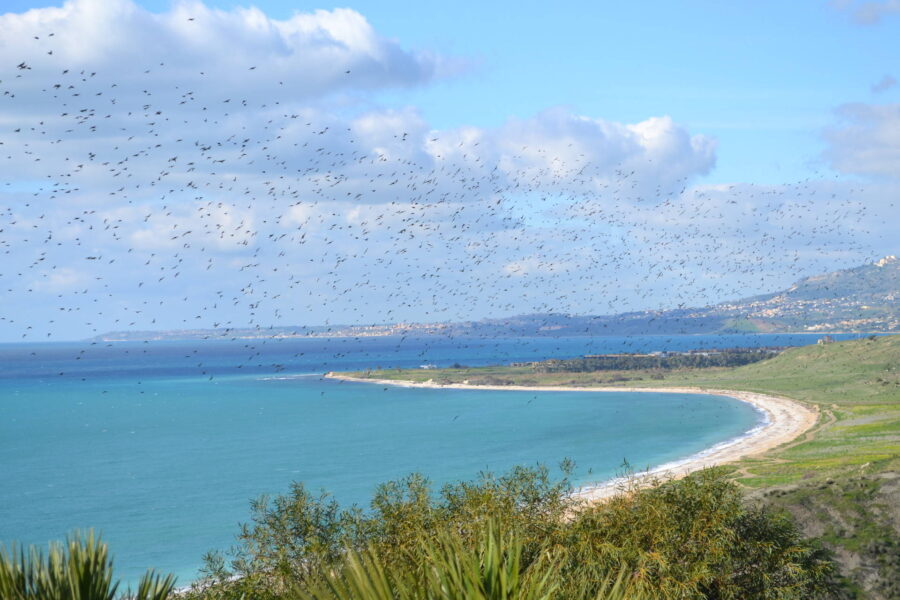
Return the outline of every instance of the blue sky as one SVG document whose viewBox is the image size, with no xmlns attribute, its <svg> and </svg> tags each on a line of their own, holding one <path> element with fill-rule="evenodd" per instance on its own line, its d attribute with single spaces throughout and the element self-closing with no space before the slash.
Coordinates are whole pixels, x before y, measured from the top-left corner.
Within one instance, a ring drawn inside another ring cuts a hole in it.
<svg viewBox="0 0 900 600">
<path fill-rule="evenodd" d="M 511 115 L 526 116 L 549 106 L 570 105 L 577 112 L 629 123 L 663 113 L 692 129 L 720 139 L 718 168 L 711 176 L 712 181 L 784 182 L 804 177 L 817 167 L 822 144 L 819 131 L 833 122 L 834 107 L 846 102 L 870 100 L 870 86 L 896 69 L 900 35 L 896 21 L 861 27 L 821 2 L 656 2 L 517 3 L 514 9 L 505 3 L 420 3 L 413 9 L 386 10 L 377 2 L 357 6 L 378 28 L 421 47 L 436 42 L 439 48 L 484 61 L 476 72 L 439 88 L 425 90 L 413 97 L 429 120 L 444 126 L 473 121 L 480 125 L 493 125 Z"/>
<path fill-rule="evenodd" d="M 554 106 L 572 107 L 574 112 L 622 122 L 636 122 L 651 116 L 668 115 L 689 129 L 717 137 L 719 161 L 709 181 L 776 183 L 798 180 L 828 166 L 819 159 L 823 149 L 822 130 L 835 122 L 834 110 L 844 103 L 900 98 L 900 86 L 875 95 L 870 88 L 887 75 L 899 76 L 900 18 L 888 16 L 876 24 L 862 25 L 832 3 L 817 0 L 738 2 L 689 1 L 587 2 L 414 2 L 364 1 L 337 4 L 264 0 L 249 2 L 210 0 L 205 4 L 226 9 L 254 5 L 276 20 L 298 13 L 346 6 L 362 13 L 380 34 L 394 38 L 407 47 L 432 50 L 471 61 L 467 71 L 436 85 L 380 94 L 371 101 L 382 104 L 414 104 L 437 129 L 462 125 L 497 126 L 511 116 L 525 117 Z M 10 11 L 63 4 L 10 0 L 3 4 Z M 170 0 L 140 0 L 136 3 L 158 13 L 170 9 Z"/>
<path fill-rule="evenodd" d="M 777 289 L 804 275 L 858 264 L 898 250 L 893 221 L 900 174 L 900 12 L 896 2 L 699 2 L 437 3 L 356 2 L 344 5 L 273 1 L 76 0 L 70 3 L 5 1 L 0 19 L 0 87 L 16 93 L 0 106 L 8 181 L 0 199 L 6 267 L 0 278 L 11 311 L 0 322 L 0 339 L 79 337 L 107 329 L 198 326 L 461 319 L 546 310 L 593 313 L 707 303 Z M 172 169 L 165 151 L 190 135 L 209 141 L 230 128 L 259 142 L 232 177 L 255 202 L 245 203 L 223 192 L 222 172 Z M 56 120 L 67 109 L 47 92 L 64 65 L 98 72 L 95 94 L 121 94 L 120 102 L 89 136 Z M 131 152 L 142 163 L 125 175 L 71 170 L 86 143 L 96 144 L 95 156 Z M 319 154 L 287 153 L 287 140 L 311 140 L 270 105 L 276 100 L 326 131 Z M 177 95 L 194 87 L 200 103 L 245 98 L 246 105 L 214 127 Z M 155 260 L 164 268 L 208 262 L 206 272 L 184 270 L 192 289 L 137 277 Z M 380 156 L 394 166 L 382 173 L 318 159 L 347 150 Z M 284 150 L 282 167 L 312 165 L 273 186 L 259 168 L 275 143 Z M 444 189 L 444 196 L 397 196 L 388 177 L 414 163 L 405 180 Z M 181 127 L 136 128 L 140 96 Z M 160 171 L 174 184 L 167 199 L 147 192 Z M 262 256 L 293 277 L 290 287 L 258 266 Z M 471 265 L 466 274 L 433 275 L 444 260 Z M 163 242 L 165 228 L 188 233 L 182 248 Z M 660 255 L 684 257 L 676 272 L 660 272 Z M 217 284 L 250 272 L 255 276 L 229 290 L 211 290 Z M 323 195 L 322 182 L 334 177 L 351 191 Z M 437 301 L 447 289 L 469 289 L 465 297 Z M 216 301 L 229 297 L 232 309 L 196 310 Z M 232 227 L 231 247 L 211 234 Z M 68 197 L 53 193 L 48 183 L 75 188 Z M 83 262 L 91 252 L 109 258 L 102 266 Z M 131 134 L 124 146 L 108 124 Z M 456 178 L 434 182 L 430 169 Z M 195 195 L 197 177 L 204 178 L 206 192 Z M 300 286 L 304 302 L 288 301 Z M 376 275 L 386 284 L 365 284 Z M 611 262 L 595 258 L 618 252 Z"/>
<path fill-rule="evenodd" d="M 692 129 L 721 139 L 719 167 L 712 178 L 724 181 L 784 182 L 807 176 L 822 148 L 820 130 L 832 123 L 835 107 L 847 102 L 872 100 L 871 86 L 896 70 L 900 47 L 900 27 L 896 18 L 864 27 L 823 2 L 655 2 L 484 3 L 480 2 L 360 2 L 348 5 L 365 15 L 377 30 L 412 47 L 433 49 L 472 60 L 472 71 L 443 85 L 398 95 L 395 100 L 416 104 L 431 123 L 440 128 L 465 124 L 494 127 L 512 115 L 525 117 L 550 106 L 569 106 L 581 113 L 629 123 L 663 113 Z M 254 2 L 274 17 L 331 6 L 305 2 Z M 163 10 L 168 2 L 146 2 L 148 9 Z M 241 6 L 234 2 L 211 2 L 220 7 Z M 897 100 L 900 93 L 895 87 L 890 96 Z"/>
</svg>

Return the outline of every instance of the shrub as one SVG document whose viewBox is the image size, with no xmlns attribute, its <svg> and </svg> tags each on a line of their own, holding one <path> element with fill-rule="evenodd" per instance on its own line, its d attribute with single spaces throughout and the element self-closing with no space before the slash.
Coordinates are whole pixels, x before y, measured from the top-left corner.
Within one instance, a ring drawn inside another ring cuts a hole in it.
<svg viewBox="0 0 900 600">
<path fill-rule="evenodd" d="M 615 581 L 633 597 L 639 592 L 650 598 L 695 599 L 811 599 L 828 597 L 833 571 L 829 558 L 801 538 L 792 521 L 784 514 L 744 506 L 739 489 L 718 470 L 703 471 L 679 481 L 666 481 L 622 494 L 600 505 L 578 506 L 565 479 L 552 481 L 546 468 L 518 468 L 499 478 L 486 473 L 474 481 L 447 485 L 436 495 L 425 478 L 416 475 L 380 486 L 367 512 L 355 507 L 343 510 L 328 496 L 313 497 L 299 484 L 287 496 L 255 502 L 251 524 L 242 528 L 236 549 L 228 561 L 222 554 L 209 555 L 206 581 L 194 591 L 199 598 L 305 598 L 309 599 L 380 598 L 603 598 Z M 517 582 L 514 588 L 488 583 L 498 578 Z M 478 595 L 503 588 L 506 595 Z M 361 581 L 376 587 L 363 594 Z M 412 588 L 426 590 L 413 596 Z"/>
<path fill-rule="evenodd" d="M 548 554 L 527 565 L 523 563 L 523 542 L 516 534 L 501 534 L 498 524 L 491 522 L 477 535 L 473 544 L 468 543 L 461 535 L 444 530 L 421 548 L 423 559 L 415 572 L 392 564 L 384 564 L 379 552 L 372 547 L 364 553 L 350 552 L 341 565 L 295 592 L 301 600 L 427 600 L 440 598 L 466 600 L 549 600 L 558 586 L 555 575 L 556 564 Z"/>
<path fill-rule="evenodd" d="M 28 550 L 12 548 L 8 551 L 0 547 L 0 597 L 4 600 L 114 600 L 120 582 L 113 582 L 113 569 L 107 546 L 90 531 L 85 537 L 76 533 L 69 537 L 65 544 L 51 544 L 46 557 L 37 549 L 31 546 Z M 171 575 L 162 577 L 149 570 L 141 579 L 136 593 L 126 592 L 125 596 L 137 600 L 165 600 L 170 597 L 174 588 L 174 579 Z"/>
<path fill-rule="evenodd" d="M 623 494 L 581 512 L 566 531 L 560 543 L 569 555 L 565 577 L 572 581 L 588 580 L 615 567 L 628 565 L 639 587 L 660 598 L 761 599 L 806 599 L 826 597 L 832 585 L 833 565 L 827 556 L 804 541 L 792 521 L 784 514 L 762 509 L 746 508 L 736 485 L 725 479 L 721 470 L 705 470 L 678 481 L 663 482 L 629 494 Z"/>
</svg>

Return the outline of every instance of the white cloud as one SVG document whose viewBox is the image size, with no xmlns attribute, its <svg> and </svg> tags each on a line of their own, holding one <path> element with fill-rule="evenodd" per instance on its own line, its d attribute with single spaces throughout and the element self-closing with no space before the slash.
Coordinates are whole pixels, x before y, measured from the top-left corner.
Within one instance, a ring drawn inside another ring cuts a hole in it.
<svg viewBox="0 0 900 600">
<path fill-rule="evenodd" d="M 41 272 L 38 278 L 31 283 L 32 287 L 36 290 L 49 293 L 57 293 L 70 292 L 74 290 L 83 288 L 90 282 L 90 277 L 82 271 L 71 268 L 65 267 Z"/>
<path fill-rule="evenodd" d="M 384 39 L 358 14 L 350 10 L 319 11 L 276 22 L 256 9 L 212 10 L 199 3 L 183 3 L 158 16 L 125 1 L 78 0 L 62 7 L 0 17 L 0 72 L 0 165 L 15 191 L 0 192 L 0 246 L 5 256 L 0 281 L 12 311 L 26 312 L 35 324 L 69 318 L 69 331 L 90 322 L 88 334 L 115 328 L 116 318 L 139 329 L 196 326 L 446 319 L 547 310 L 598 312 L 661 306 L 674 296 L 690 303 L 770 289 L 763 282 L 831 256 L 858 258 L 890 242 L 884 230 L 895 189 L 885 185 L 866 195 L 866 211 L 859 212 L 857 193 L 838 186 L 694 186 L 716 163 L 716 141 L 662 116 L 625 124 L 557 108 L 490 127 L 433 128 L 415 107 L 382 108 L 351 98 L 356 89 L 423 84 L 442 73 L 447 61 Z M 857 160 L 858 148 L 873 146 L 881 156 L 892 147 L 881 126 L 897 116 L 861 112 L 834 135 L 851 172 L 885 173 L 895 159 Z M 30 289 L 59 290 L 61 307 L 80 307 L 78 314 L 33 303 Z"/>
<path fill-rule="evenodd" d="M 429 53 L 405 50 L 396 42 L 379 35 L 362 15 L 350 9 L 320 10 L 310 13 L 298 13 L 285 20 L 271 19 L 257 8 L 211 9 L 199 1 L 183 1 L 160 15 L 144 10 L 129 0 L 69 0 L 60 8 L 43 8 L 0 15 L 0 55 L 10 66 L 23 62 L 35 69 L 88 69 L 128 90 L 127 82 L 138 88 L 157 87 L 162 81 L 187 91 L 209 86 L 224 94 L 240 93 L 278 100 L 316 97 L 336 91 L 423 83 L 459 68 L 455 61 Z"/>
<path fill-rule="evenodd" d="M 900 177 L 900 104 L 849 104 L 841 107 L 838 112 L 842 120 L 841 124 L 826 131 L 825 138 L 829 145 L 824 155 L 833 168 L 844 173 L 895 178 Z"/>
<path fill-rule="evenodd" d="M 574 184 L 597 191 L 615 185 L 619 194 L 623 193 L 635 199 L 649 195 L 668 195 L 687 179 L 709 172 L 715 163 L 715 140 L 702 135 L 693 135 L 667 117 L 656 117 L 634 124 L 624 124 L 578 115 L 559 109 L 546 111 L 530 119 L 509 121 L 496 135 L 495 144 L 499 150 L 499 161 L 507 173 L 524 181 L 537 177 L 555 184 Z"/>
</svg>

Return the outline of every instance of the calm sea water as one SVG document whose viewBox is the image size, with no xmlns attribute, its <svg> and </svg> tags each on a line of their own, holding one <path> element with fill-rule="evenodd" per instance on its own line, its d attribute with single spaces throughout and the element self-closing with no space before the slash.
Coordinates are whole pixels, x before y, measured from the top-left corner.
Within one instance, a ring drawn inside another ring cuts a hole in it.
<svg viewBox="0 0 900 600">
<path fill-rule="evenodd" d="M 500 473 L 517 464 L 558 464 L 563 457 L 575 459 L 581 484 L 613 477 L 624 459 L 637 467 L 652 466 L 684 457 L 749 430 L 759 417 L 751 407 L 729 399 L 671 394 L 479 391 L 411 389 L 323 380 L 324 371 L 453 364 L 480 365 L 618 351 L 682 350 L 693 348 L 814 344 L 816 335 L 665 336 L 664 337 L 460 340 L 383 338 L 127 343 L 0 344 L 0 542 L 45 543 L 78 528 L 99 529 L 114 551 L 118 572 L 132 582 L 149 566 L 177 574 L 182 585 L 195 577 L 204 551 L 231 545 L 239 523 L 248 519 L 248 500 L 262 493 L 284 493 L 292 481 L 303 481 L 313 490 L 326 489 L 342 502 L 365 504 L 378 483 L 420 471 L 437 483 L 473 477 L 485 469 Z"/>
</svg>

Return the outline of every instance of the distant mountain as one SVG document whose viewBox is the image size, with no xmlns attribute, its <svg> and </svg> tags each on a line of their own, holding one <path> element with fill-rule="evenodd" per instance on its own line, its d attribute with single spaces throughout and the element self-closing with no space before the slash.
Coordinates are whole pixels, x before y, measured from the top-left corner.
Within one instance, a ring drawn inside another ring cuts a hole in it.
<svg viewBox="0 0 900 600">
<path fill-rule="evenodd" d="M 731 333 L 835 332 L 900 332 L 900 261 L 894 256 L 888 256 L 874 263 L 802 279 L 785 291 L 721 303 L 710 307 L 634 312 L 603 316 L 575 316 L 552 314 L 523 315 L 506 319 L 481 321 L 458 325 L 452 328 L 457 335 L 497 335 L 505 330 L 514 335 L 604 335 Z"/>
<path fill-rule="evenodd" d="M 759 323 L 759 327 L 793 331 L 875 331 L 900 332 L 900 260 L 892 255 L 871 264 L 806 278 L 782 292 L 755 297 L 733 303 L 723 303 L 713 308 L 723 313 Z"/>
<path fill-rule="evenodd" d="M 94 339 L 105 341 L 172 339 L 336 337 L 343 336 L 362 337 L 396 335 L 424 336 L 443 335 L 475 337 L 686 334 L 713 333 L 858 332 L 900 333 L 900 261 L 894 256 L 888 256 L 874 263 L 802 279 L 784 291 L 721 303 L 710 307 L 622 313 L 617 315 L 588 316 L 542 313 L 458 323 L 315 326 L 148 332 L 110 332 Z"/>
</svg>

